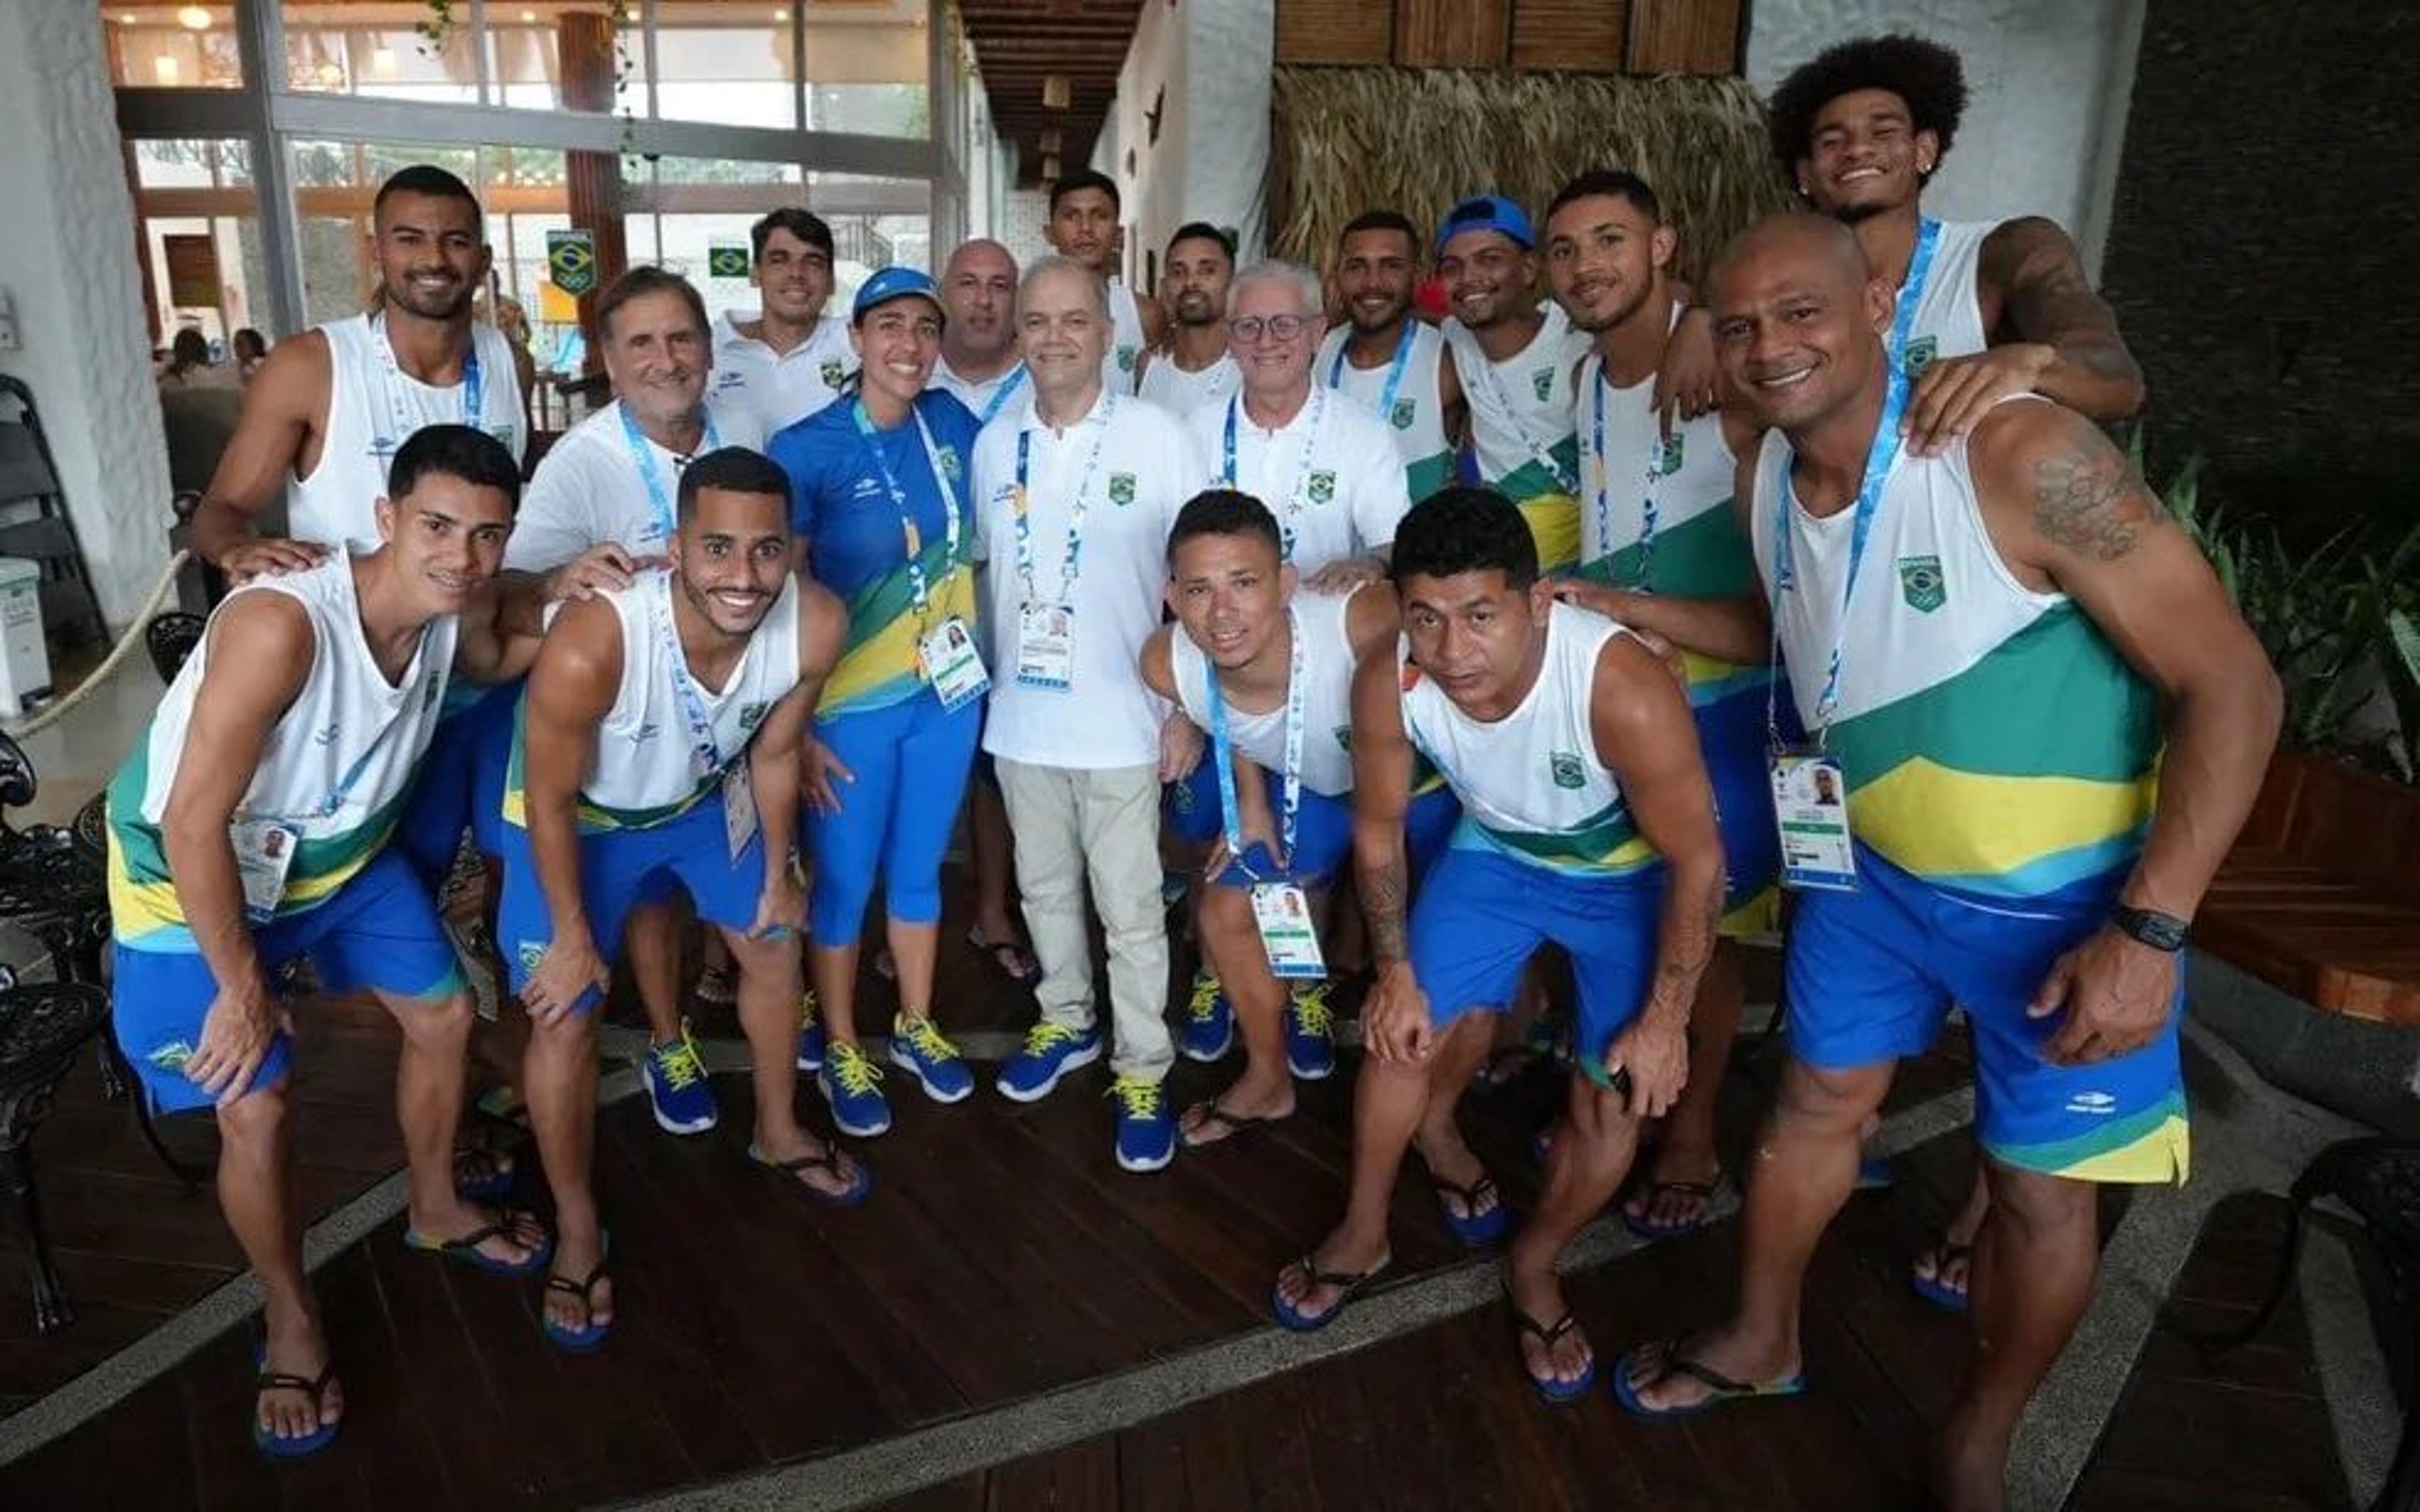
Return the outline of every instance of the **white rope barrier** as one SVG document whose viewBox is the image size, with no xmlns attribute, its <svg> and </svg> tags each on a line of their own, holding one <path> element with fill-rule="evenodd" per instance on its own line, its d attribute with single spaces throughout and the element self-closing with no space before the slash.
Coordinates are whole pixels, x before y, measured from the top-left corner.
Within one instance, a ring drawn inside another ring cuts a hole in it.
<svg viewBox="0 0 2420 1512">
<path fill-rule="evenodd" d="M 150 620 L 160 609 L 191 552 L 181 549 L 173 554 L 138 612 L 108 656 L 73 691 L 22 722 L 0 725 L 0 730 L 20 740 L 50 726 L 67 715 L 110 677 L 133 646 L 142 641 Z"/>
</svg>

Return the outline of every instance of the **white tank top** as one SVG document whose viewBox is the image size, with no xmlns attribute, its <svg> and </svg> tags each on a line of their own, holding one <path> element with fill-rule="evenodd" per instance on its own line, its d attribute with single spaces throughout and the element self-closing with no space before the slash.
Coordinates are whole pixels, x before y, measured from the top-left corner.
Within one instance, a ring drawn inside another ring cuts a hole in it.
<svg viewBox="0 0 2420 1512">
<path fill-rule="evenodd" d="M 2043 898 L 2079 882 L 2097 881 L 2132 859 L 2149 819 L 2153 768 L 2161 740 L 2157 698 L 2064 594 L 2028 589 L 2007 567 L 1980 516 L 1964 440 L 1931 458 L 1900 453 L 1885 480 L 1845 620 L 1839 692 L 1825 746 L 1846 770 L 1853 832 L 1900 868 L 1960 891 L 2009 898 Z M 1855 508 L 1817 519 L 1797 504 L 1790 483 L 1793 454 L 1783 432 L 1767 432 L 1757 460 L 1750 539 L 1766 583 L 1774 581 L 1776 518 L 1787 509 L 1792 581 L 1775 609 L 1779 639 L 1800 716 L 1812 730 L 1843 612 Z"/>
<path fill-rule="evenodd" d="M 371 315 L 350 316 L 318 327 L 329 346 L 331 378 L 325 429 L 317 465 L 308 478 L 289 478 L 286 490 L 289 537 L 367 551 L 378 547 L 374 502 L 387 492 L 387 473 L 396 450 L 417 429 L 439 423 L 473 423 L 502 442 L 519 463 L 528 431 L 510 343 L 499 330 L 488 325 L 472 326 L 473 347 L 478 364 L 479 409 L 476 417 L 466 414 L 469 381 L 441 388 L 424 384 L 390 363 L 382 332 L 372 332 Z"/>
<path fill-rule="evenodd" d="M 1452 347 L 1469 409 L 1472 439 L 1481 478 L 1518 502 L 1547 493 L 1570 494 L 1576 484 L 1572 371 L 1589 345 L 1585 333 L 1573 331 L 1559 304 L 1543 305 L 1541 326 L 1527 347 L 1501 363 L 1489 360 L 1474 333 L 1455 319 L 1444 325 L 1444 340 Z"/>
<path fill-rule="evenodd" d="M 255 579 L 231 593 L 218 613 L 248 594 L 282 594 L 302 605 L 313 633 L 312 660 L 302 687 L 271 731 L 235 815 L 236 822 L 272 821 L 290 831 L 295 849 L 278 915 L 302 911 L 324 900 L 372 858 L 390 835 L 439 717 L 455 655 L 458 624 L 451 614 L 430 621 L 400 679 L 390 684 L 367 644 L 361 623 L 352 558 L 341 550 L 305 571 Z M 112 785 L 110 817 L 118 840 L 111 887 L 120 937 L 140 945 L 143 935 L 183 924 L 159 843 L 159 826 L 184 756 L 192 713 L 209 660 L 213 638 L 206 636 L 167 689 L 135 754 Z"/>
<path fill-rule="evenodd" d="M 1196 373 L 1179 367 L 1170 353 L 1155 353 L 1145 366 L 1139 395 L 1181 419 L 1201 406 L 1224 400 L 1238 390 L 1241 375 L 1231 355 L 1222 352 L 1215 363 Z"/>
<path fill-rule="evenodd" d="M 1911 324 L 1905 363 L 1912 378 L 1933 361 L 1971 355 L 1984 351 L 1990 343 L 1982 322 L 1978 295 L 1979 249 L 1986 239 L 2001 222 L 1943 222 L 1931 269 Z"/>
<path fill-rule="evenodd" d="M 1450 482 L 1451 448 L 1445 431 L 1438 374 L 1446 344 L 1435 328 L 1415 318 L 1407 319 L 1413 345 L 1392 398 L 1385 393 L 1391 362 L 1371 369 L 1357 368 L 1342 357 L 1352 332 L 1342 325 L 1324 336 L 1313 369 L 1315 380 L 1360 401 L 1384 422 L 1404 463 L 1410 498 L 1416 503 Z"/>
<path fill-rule="evenodd" d="M 1453 841 L 1459 848 L 1486 848 L 1526 864 L 1575 875 L 1618 875 L 1655 863 L 1655 853 L 1638 837 L 1613 773 L 1599 760 L 1590 717 L 1597 662 L 1607 640 L 1628 632 L 1604 615 L 1557 601 L 1551 605 L 1544 660 L 1532 689 L 1512 712 L 1491 724 L 1471 719 L 1408 659 L 1408 639 L 1399 646 L 1404 727 L 1413 746 L 1439 770 L 1463 805 L 1465 817 Z"/>
<path fill-rule="evenodd" d="M 1699 597 L 1752 591 L 1735 519 L 1730 518 L 1736 467 L 1717 411 L 1677 424 L 1668 445 L 1652 406 L 1653 376 L 1626 389 L 1604 382 L 1602 358 L 1591 350 L 1581 365 L 1576 395 L 1576 434 L 1582 478 L 1581 515 L 1582 565 L 1603 567 L 1611 558 L 1609 583 Z M 1701 553 L 1690 549 L 1694 538 L 1707 530 L 1697 522 L 1718 511 L 1727 517 L 1721 534 L 1730 550 L 1727 589 L 1697 586 Z M 1652 535 L 1646 525 L 1652 501 L 1654 522 Z"/>
<path fill-rule="evenodd" d="M 1132 396 L 1138 393 L 1138 372 L 1146 345 L 1146 332 L 1135 294 L 1123 281 L 1109 281 L 1107 285 L 1112 325 L 1111 347 L 1103 359 L 1102 378 L 1105 391 Z"/>
<path fill-rule="evenodd" d="M 1351 757 L 1351 689 L 1356 668 L 1347 627 L 1352 593 L 1316 594 L 1305 589 L 1292 600 L 1296 630 L 1301 637 L 1304 702 L 1302 786 L 1330 797 L 1349 793 L 1354 788 Z M 1282 701 L 1273 709 L 1250 714 L 1227 702 L 1229 734 L 1235 749 L 1263 769 L 1284 775 L 1286 707 Z M 1205 657 L 1179 623 L 1171 634 L 1171 674 L 1184 713 L 1203 732 L 1211 728 Z"/>
<path fill-rule="evenodd" d="M 596 752 L 582 789 L 583 819 L 603 827 L 644 827 L 675 817 L 715 791 L 727 768 L 744 758 L 749 742 L 774 702 L 796 687 L 799 674 L 797 582 L 788 579 L 720 692 L 706 687 L 690 673 L 674 625 L 672 573 L 658 571 L 644 576 L 624 592 L 605 594 L 621 625 L 622 671 L 614 701 L 598 732 Z"/>
</svg>

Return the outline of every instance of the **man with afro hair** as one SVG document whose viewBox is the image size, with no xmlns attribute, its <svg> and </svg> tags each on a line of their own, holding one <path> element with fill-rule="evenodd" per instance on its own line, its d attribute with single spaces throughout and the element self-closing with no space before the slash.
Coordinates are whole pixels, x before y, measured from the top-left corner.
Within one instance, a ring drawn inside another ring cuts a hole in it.
<svg viewBox="0 0 2420 1512">
<path fill-rule="evenodd" d="M 1903 318 L 1892 329 L 1893 354 L 1914 379 L 1908 405 L 1909 449 L 1929 456 L 1959 445 L 1993 407 L 2010 396 L 2032 392 L 2102 423 L 2133 415 L 2145 397 L 2142 375 L 2120 337 L 2113 310 L 2089 285 L 2071 238 L 2047 217 L 2024 216 L 1995 222 L 1936 222 L 1921 212 L 1920 194 L 1951 146 L 1969 97 L 1959 55 L 1937 42 L 1908 35 L 1887 35 L 1836 43 L 1789 74 L 1772 93 L 1768 125 L 1775 153 L 1809 207 L 1852 227 L 1874 276 L 1899 293 Z M 1917 1292 L 1946 1306 L 1963 1306 L 1972 1244 L 1988 1209 L 1988 1191 L 1978 1173 L 1967 1202 L 1938 1241 L 1916 1256 L 1912 1279 Z M 1920 286 L 1908 290 L 1911 268 L 1925 242 L 1932 243 Z"/>
<path fill-rule="evenodd" d="M 2119 337 L 2114 313 L 2090 286 L 2071 237 L 2046 217 L 2024 216 L 1994 222 L 1936 222 L 1922 213 L 1919 196 L 1949 149 L 1968 97 L 1959 55 L 1946 46 L 1910 35 L 1887 35 L 1837 43 L 1791 73 L 1773 92 L 1769 129 L 1775 153 L 1810 207 L 1853 227 L 1871 271 L 1914 310 L 1893 332 L 1894 355 L 1916 379 L 1909 404 L 1910 446 L 1918 455 L 1937 455 L 1966 436 L 1993 406 L 2014 394 L 2033 392 L 2103 423 L 2135 413 L 2145 396 L 2141 373 Z"/>
</svg>

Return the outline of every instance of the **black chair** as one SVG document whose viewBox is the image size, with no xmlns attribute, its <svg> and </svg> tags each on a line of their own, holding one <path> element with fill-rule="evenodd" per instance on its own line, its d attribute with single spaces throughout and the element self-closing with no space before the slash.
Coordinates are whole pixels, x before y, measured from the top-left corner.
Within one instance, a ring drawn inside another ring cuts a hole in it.
<svg viewBox="0 0 2420 1512">
<path fill-rule="evenodd" d="M 2404 1336 L 2420 1346 L 2420 1140 L 2377 1135 L 2344 1140 L 2319 1152 L 2293 1183 L 2284 1257 L 2269 1295 L 2247 1324 L 2203 1343 L 2211 1353 L 2222 1352 L 2256 1337 L 2273 1317 L 2296 1277 L 2307 1211 L 2316 1200 L 2332 1196 L 2352 1209 L 2388 1264 Z M 2420 1512 L 2420 1391 L 2406 1410 L 2397 1449 L 2384 1487 L 2368 1512 Z"/>
<path fill-rule="evenodd" d="M 0 986 L 0 1177 L 28 1237 L 37 1330 L 44 1334 L 72 1321 L 72 1312 L 48 1246 L 36 1181 L 32 1142 L 35 1130 L 50 1111 L 57 1086 L 85 1044 L 103 1032 L 108 1013 L 107 995 L 94 983 L 60 982 Z"/>
<path fill-rule="evenodd" d="M 106 1021 L 104 957 L 112 936 L 106 882 L 105 805 L 99 797 L 86 804 L 70 829 L 47 825 L 18 829 L 8 822 L 7 810 L 31 803 L 39 787 L 30 761 L 13 739 L 0 733 L 0 920 L 25 932 L 41 943 L 59 980 L 102 990 Z M 132 1098 L 140 1133 L 162 1164 L 183 1183 L 198 1186 L 209 1173 L 180 1161 L 163 1143 L 146 1098 Z M 112 1035 L 103 1037 L 100 1060 L 103 1095 L 113 1102 L 126 1098 L 132 1079 Z"/>
<path fill-rule="evenodd" d="M 170 609 L 154 615 L 145 627 L 146 649 L 154 667 L 163 684 L 173 683 L 181 668 L 202 640 L 208 622 L 202 615 Z"/>
</svg>

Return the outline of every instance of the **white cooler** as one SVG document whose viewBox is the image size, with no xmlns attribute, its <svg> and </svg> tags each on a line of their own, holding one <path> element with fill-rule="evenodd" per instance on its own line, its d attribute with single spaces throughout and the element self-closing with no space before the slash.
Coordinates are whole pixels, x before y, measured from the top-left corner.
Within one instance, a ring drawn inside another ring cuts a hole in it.
<svg viewBox="0 0 2420 1512">
<path fill-rule="evenodd" d="M 0 558 L 0 713 L 11 717 L 22 714 L 30 703 L 50 697 L 52 687 L 39 588 L 40 566 L 28 559 Z"/>
</svg>

